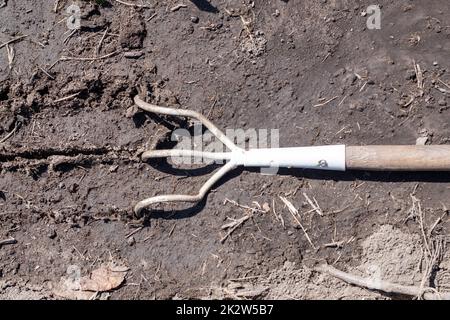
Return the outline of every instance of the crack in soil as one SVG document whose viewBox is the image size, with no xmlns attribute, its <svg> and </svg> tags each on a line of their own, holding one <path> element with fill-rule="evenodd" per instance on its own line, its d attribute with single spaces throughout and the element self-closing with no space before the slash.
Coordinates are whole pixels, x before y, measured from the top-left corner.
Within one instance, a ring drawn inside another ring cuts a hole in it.
<svg viewBox="0 0 450 320">
<path fill-rule="evenodd" d="M 40 148 L 26 148 L 22 150 L 10 152 L 0 152 L 0 162 L 8 162 L 16 160 L 20 158 L 31 160 L 41 160 L 46 159 L 53 156 L 60 156 L 75 157 L 80 155 L 93 156 L 101 156 L 106 155 L 111 152 L 127 152 L 131 154 L 137 152 L 137 150 L 129 150 L 117 148 L 113 148 L 108 146 L 100 147 L 85 147 L 71 146 L 69 147 L 60 148 L 54 147 Z"/>
</svg>

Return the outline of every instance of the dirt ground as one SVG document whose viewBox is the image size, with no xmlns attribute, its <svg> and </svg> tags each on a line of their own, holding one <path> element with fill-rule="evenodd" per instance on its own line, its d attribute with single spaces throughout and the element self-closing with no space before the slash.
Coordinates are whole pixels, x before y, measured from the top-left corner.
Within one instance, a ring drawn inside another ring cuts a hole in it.
<svg viewBox="0 0 450 320">
<path fill-rule="evenodd" d="M 131 6 L 119 1 L 74 1 L 81 9 L 81 28 L 73 32 L 67 26 L 69 0 L 54 1 L 8 0 L 0 10 L 0 45 L 23 35 L 28 36 L 0 47 L 0 240 L 15 239 L 0 246 L 0 299 L 45 299 L 80 298 L 67 288 L 67 279 L 92 278 L 106 265 L 119 266 L 123 278 L 106 277 L 109 286 L 90 290 L 89 297 L 99 299 L 174 299 L 197 298 L 295 299 L 409 299 L 355 287 L 313 269 L 325 262 L 352 274 L 376 277 L 399 284 L 431 287 L 441 291 L 450 290 L 450 266 L 446 246 L 449 229 L 450 173 L 379 173 L 357 172 L 337 173 L 282 169 L 279 175 L 261 175 L 258 170 L 236 170 L 217 184 L 204 201 L 194 207 L 167 205 L 146 213 L 145 220 L 135 218 L 132 209 L 136 202 L 159 193 L 196 193 L 211 170 L 176 170 L 163 161 L 142 162 L 139 157 L 144 149 L 167 147 L 173 126 L 189 127 L 189 122 L 155 117 L 135 109 L 133 99 L 136 94 L 155 104 L 200 111 L 221 128 L 280 129 L 280 146 L 394 144 L 450 144 L 450 4 L 449 0 L 410 1 L 377 1 L 381 8 L 381 30 L 370 30 L 365 26 L 371 1 L 329 0 L 289 0 L 134 1 L 148 6 Z M 241 206 L 261 207 L 224 241 L 222 226 L 249 213 Z M 279 197 L 283 196 L 299 210 L 306 235 Z M 305 196 L 316 201 L 321 210 L 312 210 Z"/>
</svg>

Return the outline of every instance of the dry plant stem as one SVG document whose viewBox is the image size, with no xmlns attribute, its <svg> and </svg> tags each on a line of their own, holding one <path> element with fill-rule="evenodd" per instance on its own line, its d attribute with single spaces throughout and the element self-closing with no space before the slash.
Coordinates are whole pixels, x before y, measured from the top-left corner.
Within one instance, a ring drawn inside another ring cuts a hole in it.
<svg viewBox="0 0 450 320">
<path fill-rule="evenodd" d="M 38 68 L 48 77 L 53 80 L 55 80 L 55 77 L 51 76 L 46 70 L 39 66 Z"/>
<path fill-rule="evenodd" d="M 230 229 L 225 236 L 221 238 L 220 242 L 223 243 L 224 243 L 227 238 L 241 225 L 250 218 L 252 217 L 252 214 L 248 214 L 230 224 L 226 225 L 222 227 L 222 229 L 229 228 L 231 228 Z"/>
<path fill-rule="evenodd" d="M 336 96 L 332 98 L 327 100 L 326 102 L 325 100 L 325 102 L 314 105 L 313 107 L 318 107 L 323 106 L 333 101 L 339 97 L 337 96 Z"/>
<path fill-rule="evenodd" d="M 53 9 L 54 13 L 57 13 L 59 5 L 60 0 L 55 0 L 54 4 L 54 8 Z"/>
<path fill-rule="evenodd" d="M 450 300 L 450 292 L 440 293 L 433 288 L 422 288 L 415 286 L 408 286 L 400 285 L 385 281 L 379 281 L 372 278 L 365 278 L 341 271 L 329 265 L 321 265 L 314 270 L 325 273 L 344 281 L 350 284 L 366 288 L 370 290 L 376 290 L 385 292 L 410 296 L 412 297 L 417 296 L 421 296 L 427 300 Z"/>
<path fill-rule="evenodd" d="M 2 44 L 0 44 L 0 49 L 4 47 L 5 46 L 18 41 L 26 37 L 28 37 L 28 35 L 22 35 L 24 36 L 20 36 L 6 42 Z"/>
<path fill-rule="evenodd" d="M 81 91 L 76 93 L 75 93 L 71 95 L 64 97 L 61 98 L 54 101 L 52 102 L 55 103 L 62 102 L 68 100 L 69 100 L 77 96 L 81 93 Z"/>
<path fill-rule="evenodd" d="M 148 5 L 144 5 L 136 4 L 120 0 L 114 0 L 117 2 L 124 5 L 136 7 L 145 8 L 150 8 L 150 6 Z"/>
<path fill-rule="evenodd" d="M 4 142 L 10 138 L 16 131 L 18 129 L 19 125 L 17 122 L 16 124 L 12 131 L 5 136 L 5 137 L 0 140 L 0 144 Z"/>
<path fill-rule="evenodd" d="M 100 53 L 103 42 L 108 32 L 109 28 L 110 27 L 107 27 L 102 36 L 100 40 L 96 49 L 96 54 L 98 55 Z"/>
<path fill-rule="evenodd" d="M 174 12 L 182 8 L 184 8 L 188 7 L 184 4 L 179 4 L 177 5 L 176 5 L 169 10 L 172 12 Z"/>
<path fill-rule="evenodd" d="M 289 200 L 288 201 L 285 197 L 279 196 L 279 197 L 282 201 L 287 207 L 292 216 L 297 223 L 301 228 L 305 235 L 305 236 L 313 249 L 315 250 L 317 249 L 310 238 L 306 230 L 301 223 L 299 219 L 300 216 L 299 215 L 298 211 Z"/>
<path fill-rule="evenodd" d="M 118 54 L 121 51 L 114 51 L 114 52 L 98 57 L 73 57 L 61 56 L 59 59 L 59 61 L 67 61 L 71 60 L 82 61 L 92 61 L 105 59 L 114 55 Z"/>
<path fill-rule="evenodd" d="M 9 45 L 6 45 L 7 54 L 8 60 L 9 69 L 11 70 L 13 66 L 15 56 L 15 52 L 13 47 Z"/>
</svg>

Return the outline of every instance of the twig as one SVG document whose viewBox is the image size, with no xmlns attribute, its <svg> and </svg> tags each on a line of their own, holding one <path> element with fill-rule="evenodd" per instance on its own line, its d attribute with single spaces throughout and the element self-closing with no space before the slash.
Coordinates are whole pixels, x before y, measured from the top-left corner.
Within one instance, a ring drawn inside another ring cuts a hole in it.
<svg viewBox="0 0 450 320">
<path fill-rule="evenodd" d="M 272 199 L 272 207 L 273 213 L 277 221 L 280 221 L 283 228 L 284 230 L 285 228 L 285 223 L 283 218 L 281 214 L 281 213 L 278 215 L 275 208 L 275 201 L 276 200 Z"/>
<path fill-rule="evenodd" d="M 420 67 L 420 65 L 415 63 L 415 61 L 413 61 L 415 73 L 416 73 L 417 83 L 418 88 L 422 90 L 424 88 L 423 83 L 423 73 Z"/>
<path fill-rule="evenodd" d="M 63 41 L 64 44 L 66 44 L 71 37 L 78 31 L 78 29 L 74 29 L 74 31 L 73 29 L 67 37 L 66 35 L 66 37 Z"/>
<path fill-rule="evenodd" d="M 251 207 L 244 205 L 242 205 L 233 200 L 231 200 L 227 198 L 226 197 L 223 203 L 229 203 L 241 208 L 248 210 L 249 210 L 253 213 L 258 212 L 263 213 L 267 213 L 265 212 L 267 211 L 252 207 Z"/>
<path fill-rule="evenodd" d="M 151 6 L 142 4 L 136 4 L 127 2 L 120 0 L 114 0 L 117 2 L 124 5 L 137 7 L 144 8 L 151 8 Z"/>
<path fill-rule="evenodd" d="M 424 244 L 428 254 L 431 255 L 431 252 L 430 247 L 428 243 L 425 231 L 424 222 L 423 212 L 421 206 L 420 200 L 415 197 L 416 196 L 411 195 L 412 200 L 413 204 L 412 211 L 419 219 L 419 224 L 423 238 Z"/>
<path fill-rule="evenodd" d="M 339 106 L 341 106 L 344 101 L 345 101 L 348 96 L 349 95 L 345 95 L 343 99 L 342 99 L 338 105 Z"/>
<path fill-rule="evenodd" d="M 303 193 L 303 195 L 309 204 L 313 209 L 313 211 L 314 211 L 321 216 L 323 216 L 323 212 L 317 202 L 315 198 L 313 198 L 314 200 L 314 202 L 310 199 L 306 193 Z"/>
<path fill-rule="evenodd" d="M 437 79 L 437 80 L 449 89 L 450 89 L 450 86 L 446 83 L 440 79 Z"/>
<path fill-rule="evenodd" d="M 174 224 L 169 232 L 169 237 L 171 237 L 175 229 L 176 225 L 177 224 Z"/>
<path fill-rule="evenodd" d="M 49 74 L 46 70 L 39 66 L 38 67 L 39 69 L 50 78 L 50 79 L 55 80 L 55 78 Z"/>
<path fill-rule="evenodd" d="M 125 236 L 125 239 L 127 239 L 134 235 L 135 234 L 143 229 L 143 226 L 139 227 L 134 230 Z"/>
<path fill-rule="evenodd" d="M 223 243 L 236 229 L 251 217 L 252 217 L 253 214 L 247 214 L 241 218 L 232 222 L 232 223 L 222 226 L 222 229 L 230 228 L 230 229 L 225 236 L 221 238 L 220 242 Z"/>
<path fill-rule="evenodd" d="M 13 238 L 9 238 L 9 239 L 0 240 L 0 247 L 4 246 L 2 245 L 7 245 L 16 244 L 17 242 L 17 240 Z"/>
<path fill-rule="evenodd" d="M 53 10 L 55 14 L 56 12 L 57 14 L 59 3 L 60 0 L 55 0 L 54 6 Z"/>
<path fill-rule="evenodd" d="M 92 61 L 105 59 L 114 55 L 118 54 L 121 51 L 114 51 L 114 52 L 98 57 L 72 57 L 62 56 L 58 59 L 61 61 L 67 61 L 71 60 L 82 61 Z"/>
<path fill-rule="evenodd" d="M 108 26 L 105 31 L 102 36 L 102 37 L 99 42 L 97 47 L 96 50 L 97 56 L 100 53 L 101 47 L 104 40 L 106 36 L 109 29 Z"/>
<path fill-rule="evenodd" d="M 323 106 L 333 101 L 339 97 L 337 96 L 334 97 L 322 103 L 317 104 L 312 107 L 318 107 Z"/>
<path fill-rule="evenodd" d="M 340 248 L 344 245 L 345 241 L 346 240 L 342 240 L 340 241 L 336 241 L 329 243 L 324 244 L 323 246 L 329 248 Z"/>
<path fill-rule="evenodd" d="M 425 266 L 421 280 L 419 294 L 417 298 L 424 298 L 422 294 L 425 291 L 421 290 L 425 287 L 426 282 L 431 280 L 432 274 L 435 269 L 441 262 L 443 257 L 442 253 L 445 252 L 445 240 L 443 243 L 442 239 L 438 239 L 432 238 L 432 232 L 435 227 L 439 222 L 439 220 L 437 220 L 435 225 L 426 233 L 424 223 L 424 214 L 421 207 L 421 201 L 411 194 L 412 202 L 412 207 L 409 212 L 410 212 L 410 216 L 417 218 L 422 235 L 423 239 L 422 246 L 423 247 L 422 252 L 423 252 L 421 262 L 423 257 L 425 261 Z"/>
<path fill-rule="evenodd" d="M 11 70 L 13 68 L 13 64 L 15 56 L 15 52 L 13 47 L 8 44 L 9 45 L 6 45 L 7 54 L 8 60 L 9 69 Z"/>
<path fill-rule="evenodd" d="M 40 46 L 40 47 L 45 48 L 45 45 L 42 43 L 36 40 L 29 38 L 29 41 Z"/>
<path fill-rule="evenodd" d="M 293 205 L 290 201 L 285 198 L 281 196 L 279 196 L 279 197 L 288 208 L 290 212 L 294 219 L 301 228 L 303 231 L 308 241 L 313 248 L 313 249 L 317 249 L 316 248 L 312 242 L 306 230 L 300 222 L 300 220 L 296 217 L 299 216 L 298 211 Z"/>
<path fill-rule="evenodd" d="M 172 12 L 174 12 L 182 8 L 184 8 L 188 7 L 184 4 L 179 4 L 177 5 L 176 5 L 169 10 Z"/>
<path fill-rule="evenodd" d="M 365 81 L 363 85 L 361 87 L 359 91 L 360 92 L 362 92 L 365 88 L 367 85 L 368 81 Z"/>
<path fill-rule="evenodd" d="M 444 217 L 447 215 L 447 211 L 443 211 L 445 212 L 439 217 L 437 219 L 435 222 L 430 228 L 428 232 L 428 235 L 430 238 L 434 230 L 439 224 L 440 223 L 442 222 Z"/>
<path fill-rule="evenodd" d="M 450 292 L 446 292 L 440 293 L 436 291 L 436 289 L 430 287 L 421 289 L 416 286 L 408 286 L 396 284 L 386 281 L 375 280 L 372 278 L 365 278 L 341 271 L 329 265 L 322 265 L 315 268 L 316 271 L 326 273 L 347 283 L 372 290 L 382 291 L 388 293 L 392 293 L 410 296 L 423 296 L 424 299 L 429 300 L 450 300 Z"/>
<path fill-rule="evenodd" d="M 2 44 L 0 44 L 0 49 L 4 47 L 5 46 L 18 41 L 26 37 L 28 37 L 28 35 L 22 35 L 24 36 L 20 36 L 10 40 Z"/>
<path fill-rule="evenodd" d="M 58 59 L 49 66 L 47 70 L 49 70 L 53 69 L 54 66 L 61 61 L 59 57 Z"/>
<path fill-rule="evenodd" d="M 5 137 L 0 140 L 0 144 L 4 143 L 7 140 L 14 134 L 20 125 L 20 122 L 16 122 L 16 124 L 12 131 L 5 136 Z"/>
<path fill-rule="evenodd" d="M 149 22 L 150 21 L 157 16 L 157 13 L 154 13 L 153 15 L 149 17 L 146 21 Z"/>
<path fill-rule="evenodd" d="M 52 102 L 55 103 L 56 103 L 68 100 L 73 98 L 77 96 L 82 92 L 80 91 L 78 92 L 73 94 L 65 97 L 63 97 Z"/>
</svg>

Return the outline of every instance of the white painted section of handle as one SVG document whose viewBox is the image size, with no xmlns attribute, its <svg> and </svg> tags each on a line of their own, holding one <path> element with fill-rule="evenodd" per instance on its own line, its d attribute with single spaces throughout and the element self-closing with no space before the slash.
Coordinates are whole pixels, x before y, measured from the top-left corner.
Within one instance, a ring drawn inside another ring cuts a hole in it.
<svg viewBox="0 0 450 320">
<path fill-rule="evenodd" d="M 296 147 L 288 148 L 272 148 L 252 149 L 242 152 L 233 152 L 232 160 L 238 165 L 242 165 L 248 167 L 286 167 L 328 170 L 345 171 L 346 167 L 345 154 L 345 145 L 332 145 L 330 146 Z"/>
</svg>

